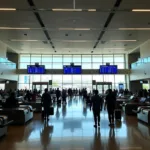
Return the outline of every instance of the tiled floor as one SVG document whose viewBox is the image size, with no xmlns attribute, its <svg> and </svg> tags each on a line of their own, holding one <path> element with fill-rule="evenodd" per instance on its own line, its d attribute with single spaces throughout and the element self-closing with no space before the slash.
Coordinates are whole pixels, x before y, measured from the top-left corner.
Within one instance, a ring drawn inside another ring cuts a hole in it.
<svg viewBox="0 0 150 150">
<path fill-rule="evenodd" d="M 0 139 L 0 150 L 26 150 L 24 149 L 33 150 L 92 150 L 150 150 L 150 128 L 141 123 L 137 122 L 136 117 L 123 117 L 121 123 L 117 122 L 114 128 L 110 128 L 108 125 L 107 112 L 103 111 L 101 114 L 101 125 L 100 129 L 95 130 L 93 127 L 93 116 L 89 109 L 86 105 L 82 103 L 82 100 L 78 98 L 68 101 L 67 106 L 63 105 L 60 107 L 55 106 L 55 114 L 48 123 L 44 123 L 41 119 L 40 114 L 34 114 L 34 120 L 24 126 L 10 126 L 8 130 L 8 135 Z"/>
</svg>

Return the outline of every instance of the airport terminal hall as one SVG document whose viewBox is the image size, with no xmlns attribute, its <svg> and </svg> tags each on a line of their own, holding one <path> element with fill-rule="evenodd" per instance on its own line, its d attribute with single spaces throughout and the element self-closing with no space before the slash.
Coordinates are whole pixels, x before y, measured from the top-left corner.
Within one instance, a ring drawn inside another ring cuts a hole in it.
<svg viewBox="0 0 150 150">
<path fill-rule="evenodd" d="M 150 150 L 150 0 L 0 0 L 0 150 Z"/>
</svg>

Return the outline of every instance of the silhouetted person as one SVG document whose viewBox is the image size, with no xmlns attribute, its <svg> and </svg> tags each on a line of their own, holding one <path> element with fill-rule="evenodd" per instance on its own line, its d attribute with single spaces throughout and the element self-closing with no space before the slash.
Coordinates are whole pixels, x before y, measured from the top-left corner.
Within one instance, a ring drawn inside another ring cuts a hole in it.
<svg viewBox="0 0 150 150">
<path fill-rule="evenodd" d="M 62 99 L 63 103 L 66 103 L 66 99 L 67 95 L 66 90 L 63 89 L 62 94 Z"/>
<path fill-rule="evenodd" d="M 28 90 L 25 96 L 25 101 L 27 98 L 27 101 L 31 101 L 31 94 L 29 90 Z"/>
<path fill-rule="evenodd" d="M 102 103 L 103 99 L 98 95 L 98 90 L 95 90 L 95 95 L 92 97 L 91 102 L 91 107 L 93 110 L 94 120 L 95 124 L 94 126 L 96 129 L 97 126 L 97 122 L 99 127 L 100 125 L 100 112 L 102 109 Z"/>
<path fill-rule="evenodd" d="M 59 99 L 61 95 L 59 88 L 57 88 L 56 92 L 57 102 L 59 102 Z"/>
<path fill-rule="evenodd" d="M 16 94 L 13 92 L 12 92 L 9 97 L 10 98 L 7 98 L 5 103 L 4 103 L 3 107 L 8 108 L 14 108 L 19 106 L 18 101 L 16 98 Z"/>
<path fill-rule="evenodd" d="M 114 113 L 116 102 L 116 98 L 114 93 L 113 93 L 111 89 L 110 90 L 109 88 L 108 93 L 106 97 L 106 103 L 108 114 L 109 123 L 111 123 L 108 125 L 113 125 L 114 123 Z"/>
<path fill-rule="evenodd" d="M 42 102 L 44 109 L 44 119 L 47 119 L 48 121 L 50 107 L 51 103 L 51 97 L 49 93 L 48 94 L 48 89 L 45 89 L 45 93 L 43 93 L 42 98 Z"/>
</svg>

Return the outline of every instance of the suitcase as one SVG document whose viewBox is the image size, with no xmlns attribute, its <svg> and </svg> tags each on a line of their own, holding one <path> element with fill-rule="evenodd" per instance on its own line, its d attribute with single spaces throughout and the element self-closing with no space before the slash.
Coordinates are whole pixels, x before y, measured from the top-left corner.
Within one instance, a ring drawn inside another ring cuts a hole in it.
<svg viewBox="0 0 150 150">
<path fill-rule="evenodd" d="M 115 113 L 115 119 L 117 120 L 121 120 L 121 109 L 116 109 L 114 113 Z"/>
<path fill-rule="evenodd" d="M 54 115 L 54 107 L 50 107 L 49 110 L 49 115 Z M 42 107 L 42 111 L 41 112 L 42 118 L 44 118 L 44 107 Z"/>
<path fill-rule="evenodd" d="M 50 107 L 49 111 L 49 115 L 54 115 L 54 107 Z"/>
</svg>

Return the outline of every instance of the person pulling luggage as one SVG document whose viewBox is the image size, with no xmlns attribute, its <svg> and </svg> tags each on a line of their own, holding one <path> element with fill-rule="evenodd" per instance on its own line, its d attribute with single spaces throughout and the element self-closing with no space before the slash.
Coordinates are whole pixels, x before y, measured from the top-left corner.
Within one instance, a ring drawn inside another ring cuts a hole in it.
<svg viewBox="0 0 150 150">
<path fill-rule="evenodd" d="M 94 127 L 97 128 L 97 123 L 100 128 L 100 112 L 102 109 L 102 104 L 103 100 L 98 94 L 98 90 L 95 90 L 94 94 L 96 94 L 92 97 L 91 101 L 91 105 L 90 110 L 92 109 L 93 110 L 94 120 L 95 124 Z"/>
</svg>

